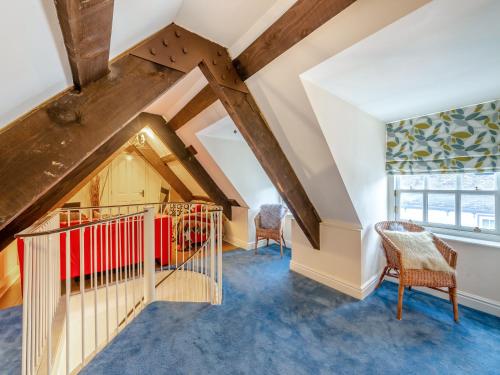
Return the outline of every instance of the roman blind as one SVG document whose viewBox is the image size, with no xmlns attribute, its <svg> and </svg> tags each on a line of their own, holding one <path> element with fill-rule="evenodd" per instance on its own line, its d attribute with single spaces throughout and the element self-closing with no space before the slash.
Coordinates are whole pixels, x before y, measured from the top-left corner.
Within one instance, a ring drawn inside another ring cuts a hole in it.
<svg viewBox="0 0 500 375">
<path fill-rule="evenodd" d="M 479 172 L 498 171 L 500 159 L 500 100 L 494 101 L 391 123 L 386 125 L 386 170 L 388 174 L 452 173 Z"/>
</svg>

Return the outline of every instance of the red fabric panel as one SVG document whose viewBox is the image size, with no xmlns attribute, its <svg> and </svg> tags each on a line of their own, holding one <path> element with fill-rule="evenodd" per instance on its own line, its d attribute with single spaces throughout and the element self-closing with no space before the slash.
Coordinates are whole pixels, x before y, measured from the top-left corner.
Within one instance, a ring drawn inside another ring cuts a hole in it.
<svg viewBox="0 0 500 375">
<path fill-rule="evenodd" d="M 173 262 L 172 249 L 173 236 L 172 223 L 172 217 L 168 216 L 161 218 L 155 218 L 155 257 L 156 261 L 162 265 L 167 265 Z M 161 255 L 161 249 L 163 250 Z"/>
<path fill-rule="evenodd" d="M 127 224 L 122 219 L 118 225 L 118 234 L 117 230 L 117 224 L 113 222 L 96 226 L 95 229 L 89 228 L 84 228 L 70 232 L 70 277 L 80 276 L 80 240 L 82 232 L 83 245 L 84 275 L 90 274 L 94 271 L 100 272 L 108 269 L 112 270 L 118 267 L 118 264 L 122 266 L 139 263 L 139 259 L 143 259 L 143 243 L 139 250 L 138 233 L 143 233 L 144 228 L 142 219 L 130 220 Z M 155 219 L 155 257 L 159 262 L 162 257 L 163 265 L 167 265 L 172 258 L 172 217 L 164 217 Z M 66 280 L 66 233 L 61 233 L 60 238 L 61 280 Z M 24 241 L 18 237 L 17 241 L 21 278 L 23 280 Z M 72 221 L 70 225 L 78 225 L 79 221 Z M 62 223 L 61 228 L 67 227 L 66 223 Z M 123 245 L 128 237 L 127 246 Z M 109 255 L 106 256 L 106 249 Z M 163 254 L 160 253 L 163 248 Z"/>
</svg>

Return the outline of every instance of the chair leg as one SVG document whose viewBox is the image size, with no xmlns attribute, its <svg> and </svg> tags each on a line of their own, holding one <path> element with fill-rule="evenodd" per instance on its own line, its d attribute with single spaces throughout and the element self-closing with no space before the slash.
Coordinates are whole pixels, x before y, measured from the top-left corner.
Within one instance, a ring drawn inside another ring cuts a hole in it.
<svg viewBox="0 0 500 375">
<path fill-rule="evenodd" d="M 381 285 L 383 281 L 387 271 L 388 271 L 389 267 L 387 266 L 385 266 L 383 271 L 380 277 L 377 285 L 375 289 L 378 289 Z"/>
<path fill-rule="evenodd" d="M 397 319 L 400 320 L 402 319 L 402 311 L 403 301 L 404 289 L 405 289 L 404 285 L 400 284 L 399 283 L 398 296 L 398 300 L 397 315 Z"/>
<path fill-rule="evenodd" d="M 269 238 L 267 238 L 267 242 L 266 245 L 268 248 L 269 244 Z"/>
<path fill-rule="evenodd" d="M 286 247 L 286 242 L 284 238 L 283 233 L 281 233 L 281 238 L 283 242 L 284 247 L 286 248 L 287 246 Z"/>
<path fill-rule="evenodd" d="M 283 257 L 283 248 L 282 239 L 280 239 L 280 255 L 282 259 Z"/>
<path fill-rule="evenodd" d="M 450 300 L 453 306 L 454 321 L 457 322 L 459 321 L 458 309 L 458 305 L 456 289 L 455 287 L 453 288 L 449 288 L 449 290 Z"/>
<path fill-rule="evenodd" d="M 255 240 L 255 244 L 254 253 L 255 255 L 258 254 L 258 237 L 256 234 Z"/>
</svg>

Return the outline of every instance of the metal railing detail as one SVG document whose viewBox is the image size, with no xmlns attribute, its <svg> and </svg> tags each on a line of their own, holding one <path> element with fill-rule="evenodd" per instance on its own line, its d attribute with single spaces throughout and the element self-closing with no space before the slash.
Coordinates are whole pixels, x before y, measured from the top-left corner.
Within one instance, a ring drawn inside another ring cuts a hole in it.
<svg viewBox="0 0 500 375">
<path fill-rule="evenodd" d="M 58 209 L 17 235 L 22 256 L 23 308 L 22 374 L 65 374 L 76 373 L 149 303 L 158 300 L 220 304 L 222 300 L 222 209 L 217 206 L 189 203 L 153 203 L 147 204 Z"/>
</svg>

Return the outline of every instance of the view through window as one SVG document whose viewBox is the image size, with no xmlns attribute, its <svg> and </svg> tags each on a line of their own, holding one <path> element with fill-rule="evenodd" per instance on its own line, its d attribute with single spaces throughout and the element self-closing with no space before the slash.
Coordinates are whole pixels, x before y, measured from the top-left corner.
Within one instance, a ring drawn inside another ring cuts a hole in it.
<svg viewBox="0 0 500 375">
<path fill-rule="evenodd" d="M 426 225 L 467 231 L 481 232 L 493 234 L 500 234 L 499 211 L 500 196 L 499 192 L 500 180 L 500 173 L 469 173 L 465 174 L 450 174 L 406 175 L 395 176 L 394 184 L 395 190 L 395 215 L 397 219 L 406 220 L 422 223 Z"/>
</svg>

